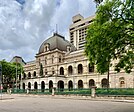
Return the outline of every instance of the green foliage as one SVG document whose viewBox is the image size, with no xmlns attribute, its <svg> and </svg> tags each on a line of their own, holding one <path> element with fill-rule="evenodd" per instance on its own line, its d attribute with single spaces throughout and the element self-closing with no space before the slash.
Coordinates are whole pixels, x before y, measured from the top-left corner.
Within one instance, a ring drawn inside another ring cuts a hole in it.
<svg viewBox="0 0 134 112">
<path fill-rule="evenodd" d="M 107 89 L 99 88 L 96 89 L 96 94 L 99 95 L 134 95 L 134 89 L 132 88 L 109 88 L 108 92 Z"/>
<path fill-rule="evenodd" d="M 17 74 L 18 76 L 22 74 L 21 73 L 23 70 L 22 66 L 18 63 L 13 63 L 7 62 L 4 60 L 0 61 L 0 62 L 2 66 L 2 70 L 3 82 L 8 84 L 15 80 L 16 76 L 16 64 L 17 66 Z"/>
<path fill-rule="evenodd" d="M 98 72 L 104 74 L 102 73 L 108 72 L 110 66 L 112 66 L 112 65 L 111 61 L 116 59 L 117 63 L 115 67 L 115 71 L 120 72 L 121 69 L 124 69 L 129 74 L 134 66 L 134 1 L 130 0 L 123 0 L 125 1 L 119 0 L 110 0 L 112 1 L 107 0 L 97 8 L 96 16 L 93 22 L 89 27 L 87 37 L 86 39 L 87 43 L 86 42 L 85 52 L 88 57 L 90 64 L 96 64 Z"/>
</svg>

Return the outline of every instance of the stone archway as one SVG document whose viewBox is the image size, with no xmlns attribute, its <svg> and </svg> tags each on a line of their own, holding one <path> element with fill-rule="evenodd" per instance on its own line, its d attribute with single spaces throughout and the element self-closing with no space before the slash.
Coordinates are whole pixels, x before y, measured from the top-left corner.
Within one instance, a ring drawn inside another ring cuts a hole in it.
<svg viewBox="0 0 134 112">
<path fill-rule="evenodd" d="M 70 80 L 68 83 L 68 87 L 69 91 L 72 90 L 73 90 L 73 82 Z"/>
<path fill-rule="evenodd" d="M 22 86 L 23 90 L 25 90 L 25 83 L 23 83 Z"/>
<path fill-rule="evenodd" d="M 84 81 L 80 80 L 78 82 L 78 89 L 83 89 L 83 82 Z"/>
<path fill-rule="evenodd" d="M 102 88 L 107 88 L 108 81 L 105 77 L 104 80 L 103 78 L 101 82 Z"/>
<path fill-rule="evenodd" d="M 38 89 L 38 85 L 36 81 L 34 84 L 34 89 L 37 90 Z"/>
<path fill-rule="evenodd" d="M 89 88 L 92 88 L 90 87 L 95 86 L 95 81 L 92 79 L 90 79 L 89 82 Z"/>
<path fill-rule="evenodd" d="M 41 91 L 44 92 L 45 90 L 45 82 L 43 80 L 41 83 Z"/>
<path fill-rule="evenodd" d="M 28 82 L 28 89 L 31 89 L 31 84 L 32 83 Z"/>
<path fill-rule="evenodd" d="M 53 81 L 51 79 L 49 82 L 49 92 L 52 92 L 53 85 Z"/>
<path fill-rule="evenodd" d="M 59 91 L 63 91 L 64 89 L 64 83 L 61 79 L 59 82 L 58 80 L 58 89 Z"/>
</svg>

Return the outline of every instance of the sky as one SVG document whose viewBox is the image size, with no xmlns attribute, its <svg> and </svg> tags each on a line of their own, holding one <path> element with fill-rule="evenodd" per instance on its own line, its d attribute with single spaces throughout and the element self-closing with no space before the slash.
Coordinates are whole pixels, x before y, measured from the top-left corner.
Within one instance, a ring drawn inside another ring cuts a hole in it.
<svg viewBox="0 0 134 112">
<path fill-rule="evenodd" d="M 76 14 L 80 14 L 84 16 L 85 18 L 94 15 L 96 10 L 96 6 L 94 2 L 93 1 L 95 0 L 0 0 L 0 60 L 6 59 L 4 60 L 9 61 L 15 56 L 21 56 L 25 61 L 26 62 L 35 60 L 35 56 L 38 52 L 40 45 L 56 31 L 56 23 L 57 25 L 57 29 L 58 33 L 62 35 L 68 40 L 69 40 L 69 27 L 72 22 L 72 17 L 76 15 Z"/>
</svg>

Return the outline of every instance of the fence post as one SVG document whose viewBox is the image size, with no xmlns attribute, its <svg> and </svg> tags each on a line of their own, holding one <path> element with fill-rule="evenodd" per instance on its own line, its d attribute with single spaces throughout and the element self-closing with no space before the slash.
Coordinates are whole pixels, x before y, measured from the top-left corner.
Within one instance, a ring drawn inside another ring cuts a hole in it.
<svg viewBox="0 0 134 112">
<path fill-rule="evenodd" d="M 53 97 L 55 93 L 55 89 L 53 88 L 52 88 L 52 95 Z"/>
<path fill-rule="evenodd" d="M 96 97 L 96 89 L 97 87 L 96 86 L 92 86 L 91 91 L 91 97 L 94 98 Z"/>
</svg>

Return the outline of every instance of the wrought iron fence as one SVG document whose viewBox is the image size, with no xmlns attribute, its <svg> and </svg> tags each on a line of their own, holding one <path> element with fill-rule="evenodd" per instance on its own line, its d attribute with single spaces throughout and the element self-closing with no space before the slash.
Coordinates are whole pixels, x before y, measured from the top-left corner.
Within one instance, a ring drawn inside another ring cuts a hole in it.
<svg viewBox="0 0 134 112">
<path fill-rule="evenodd" d="M 104 88 L 97 88 L 96 91 L 96 95 L 130 95 L 134 96 L 134 88 L 108 88 L 110 89 Z M 87 96 L 86 95 L 90 96 L 91 94 L 91 89 L 89 88 L 87 89 L 55 89 L 54 92 L 55 95 L 83 95 Z M 22 89 L 13 89 L 11 90 L 12 94 L 42 94 L 51 95 L 52 93 L 52 89 L 28 89 L 30 90 L 24 89 L 26 90 Z M 7 90 L 3 90 L 3 92 L 7 92 Z"/>
</svg>

